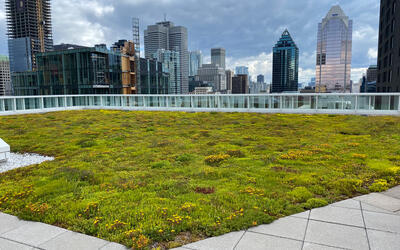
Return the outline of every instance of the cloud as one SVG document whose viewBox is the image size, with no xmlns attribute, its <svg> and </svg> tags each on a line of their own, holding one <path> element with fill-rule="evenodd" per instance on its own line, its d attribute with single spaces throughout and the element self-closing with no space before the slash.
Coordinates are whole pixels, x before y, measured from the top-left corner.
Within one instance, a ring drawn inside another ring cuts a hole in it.
<svg viewBox="0 0 400 250">
<path fill-rule="evenodd" d="M 70 1 L 55 0 L 53 4 L 53 15 L 54 25 L 53 30 L 55 43 L 74 43 L 88 46 L 92 46 L 96 44 L 107 42 L 107 34 L 110 30 L 108 26 L 102 23 L 107 20 L 108 16 L 112 15 L 115 9 L 113 5 L 108 4 L 93 0 L 89 1 L 69 0 Z"/>
<path fill-rule="evenodd" d="M 263 52 L 259 54 L 260 55 L 241 58 L 227 58 L 227 68 L 233 69 L 233 70 L 238 66 L 245 66 L 249 68 L 249 73 L 253 78 L 260 74 L 265 75 L 266 79 L 267 82 L 271 80 L 272 70 L 272 53 L 266 54 L 268 53 Z"/>
<path fill-rule="evenodd" d="M 359 81 L 366 72 L 366 70 L 369 68 L 367 67 L 363 67 L 359 68 L 352 68 L 351 71 L 351 79 L 352 79 L 354 83 L 358 83 Z"/>
<path fill-rule="evenodd" d="M 369 59 L 376 60 L 378 55 L 378 52 L 376 48 L 369 48 L 368 53 L 368 55 Z"/>
</svg>

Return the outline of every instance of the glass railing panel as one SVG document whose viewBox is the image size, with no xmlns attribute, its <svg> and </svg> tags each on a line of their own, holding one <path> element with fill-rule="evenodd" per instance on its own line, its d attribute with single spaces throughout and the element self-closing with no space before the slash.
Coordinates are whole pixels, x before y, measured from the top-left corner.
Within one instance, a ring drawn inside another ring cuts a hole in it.
<svg viewBox="0 0 400 250">
<path fill-rule="evenodd" d="M 4 99 L 4 110 L 7 111 L 13 111 L 14 109 L 14 99 Z"/>
<path fill-rule="evenodd" d="M 368 96 L 358 96 L 357 105 L 357 110 L 369 110 L 371 109 L 370 104 L 370 97 Z"/>
</svg>

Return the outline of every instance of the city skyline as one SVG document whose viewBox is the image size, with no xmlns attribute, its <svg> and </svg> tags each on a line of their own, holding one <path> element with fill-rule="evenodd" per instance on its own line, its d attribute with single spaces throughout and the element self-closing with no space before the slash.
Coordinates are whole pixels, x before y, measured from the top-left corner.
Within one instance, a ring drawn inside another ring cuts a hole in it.
<svg viewBox="0 0 400 250">
<path fill-rule="evenodd" d="M 215 7 L 205 7 L 204 4 L 195 12 L 197 6 L 200 2 L 195 1 L 190 4 L 177 0 L 160 2 L 161 7 L 157 9 L 155 1 L 136 1 L 132 4 L 125 1 L 114 3 L 99 0 L 87 2 L 52 0 L 53 28 L 55 43 L 76 43 L 84 45 L 92 45 L 96 43 L 105 43 L 109 45 L 117 39 L 131 39 L 130 19 L 134 16 L 139 16 L 141 23 L 141 35 L 142 41 L 144 28 L 163 19 L 163 13 L 167 13 L 167 19 L 187 27 L 189 32 L 189 50 L 201 50 L 205 56 L 205 64 L 210 60 L 208 50 L 213 47 L 225 47 L 227 52 L 227 68 L 233 69 L 239 65 L 248 65 L 251 75 L 265 74 L 267 83 L 271 81 L 272 73 L 272 52 L 271 48 L 280 35 L 281 30 L 288 28 L 296 38 L 300 51 L 300 67 L 299 71 L 300 82 L 308 82 L 315 73 L 315 61 L 316 33 L 318 24 L 333 5 L 339 3 L 348 16 L 354 20 L 354 52 L 352 80 L 358 80 L 370 64 L 376 64 L 376 56 L 378 29 L 379 1 L 370 0 L 349 2 L 343 1 L 303 1 L 294 4 L 276 1 L 271 2 L 271 6 L 267 12 L 261 11 L 265 3 L 261 1 L 254 1 L 250 3 L 243 1 L 236 2 L 236 7 L 222 8 L 232 1 L 222 0 L 212 4 Z M 0 5 L 0 41 L 6 41 L 5 32 L 4 5 Z M 8 55 L 6 44 L 0 43 L 0 54 Z M 228 17 L 240 10 L 244 15 L 234 20 Z M 221 15 L 212 16 L 213 11 L 221 6 Z M 301 4 L 304 10 L 303 14 L 297 14 L 297 10 Z M 66 11 L 73 7 L 75 11 Z"/>
</svg>

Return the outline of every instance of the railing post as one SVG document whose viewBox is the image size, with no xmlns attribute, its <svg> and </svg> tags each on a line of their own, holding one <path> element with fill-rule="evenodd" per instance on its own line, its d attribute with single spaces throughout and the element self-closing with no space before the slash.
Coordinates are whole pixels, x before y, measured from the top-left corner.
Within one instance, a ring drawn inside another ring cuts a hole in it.
<svg viewBox="0 0 400 250">
<path fill-rule="evenodd" d="M 40 99 L 40 109 L 44 109 L 44 99 L 42 96 Z"/>
<path fill-rule="evenodd" d="M 371 104 L 371 96 L 369 96 L 369 100 L 368 109 L 371 110 L 372 109 Z M 399 104 L 400 106 L 400 103 Z"/>
<path fill-rule="evenodd" d="M 250 96 L 245 97 L 247 98 L 247 109 L 250 109 Z"/>
<path fill-rule="evenodd" d="M 358 111 L 358 95 L 356 95 L 355 98 L 355 111 Z"/>
<path fill-rule="evenodd" d="M 398 95 L 398 111 L 400 111 L 400 95 Z"/>
<path fill-rule="evenodd" d="M 169 97 L 168 96 L 164 97 L 167 99 L 165 99 L 166 103 L 166 108 L 170 107 L 169 106 Z"/>
<path fill-rule="evenodd" d="M 22 110 L 25 110 L 25 98 L 22 98 Z"/>
<path fill-rule="evenodd" d="M 5 104 L 4 99 L 0 99 L 0 111 L 5 111 Z"/>
<path fill-rule="evenodd" d="M 17 105 L 16 98 L 13 98 L 13 111 L 17 111 Z"/>
<path fill-rule="evenodd" d="M 221 105 L 220 95 L 216 95 L 217 99 L 217 108 L 220 109 Z"/>
<path fill-rule="evenodd" d="M 191 109 L 192 108 L 194 108 L 193 96 L 190 96 Z"/>
<path fill-rule="evenodd" d="M 317 94 L 316 96 L 315 109 L 318 110 L 318 105 L 319 97 Z"/>
</svg>

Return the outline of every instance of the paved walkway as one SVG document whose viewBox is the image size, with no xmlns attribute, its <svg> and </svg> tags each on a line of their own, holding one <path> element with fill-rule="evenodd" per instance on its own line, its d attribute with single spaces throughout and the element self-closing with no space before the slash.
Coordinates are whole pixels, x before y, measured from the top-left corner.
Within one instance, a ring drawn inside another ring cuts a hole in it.
<svg viewBox="0 0 400 250">
<path fill-rule="evenodd" d="M 269 225 L 263 225 L 244 231 L 230 233 L 222 236 L 211 238 L 184 246 L 175 250 L 258 250 L 262 249 L 283 250 L 333 250 L 337 249 L 372 250 L 400 250 L 400 186 L 380 194 L 375 193 L 336 203 L 323 208 L 314 209 L 310 211 L 280 219 Z M 73 232 L 60 228 L 36 222 L 29 222 L 20 220 L 16 217 L 0 213 L 0 250 L 29 250 L 33 249 L 56 250 L 127 250 L 124 246 L 115 243 L 111 243 L 97 238 Z"/>
<path fill-rule="evenodd" d="M 323 208 L 314 209 L 310 211 L 280 219 L 271 224 L 258 226 L 245 231 L 235 232 L 190 244 L 175 250 L 289 250 L 328 250 L 343 249 L 366 250 L 400 250 L 400 186 L 380 194 L 374 193 L 336 203 Z"/>
</svg>

